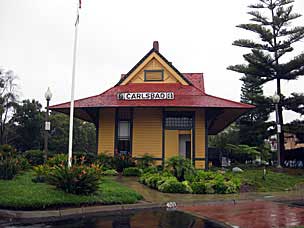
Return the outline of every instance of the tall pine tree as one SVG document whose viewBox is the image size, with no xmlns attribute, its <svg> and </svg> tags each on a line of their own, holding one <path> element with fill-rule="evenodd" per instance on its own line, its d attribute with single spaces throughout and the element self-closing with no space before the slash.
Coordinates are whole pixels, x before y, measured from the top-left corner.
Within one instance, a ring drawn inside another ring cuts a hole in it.
<svg viewBox="0 0 304 228">
<path fill-rule="evenodd" d="M 259 79 L 250 75 L 246 75 L 240 79 L 244 82 L 241 89 L 241 102 L 251 104 L 256 106 L 256 109 L 253 110 L 244 115 L 239 119 L 238 123 L 240 130 L 240 143 L 252 146 L 262 147 L 265 139 L 269 136 L 268 128 L 274 124 L 271 122 L 266 122 L 269 118 L 269 114 L 273 111 L 272 101 L 264 96 L 262 87 L 259 82 Z"/>
<path fill-rule="evenodd" d="M 294 80 L 304 75 L 304 54 L 298 55 L 287 61 L 283 61 L 282 58 L 294 50 L 293 45 L 299 41 L 304 37 L 304 27 L 300 26 L 294 27 L 291 26 L 291 22 L 302 15 L 292 12 L 294 0 L 257 0 L 258 3 L 249 5 L 249 9 L 253 10 L 247 13 L 252 16 L 251 23 L 238 25 L 237 27 L 257 34 L 259 38 L 257 40 L 241 39 L 234 41 L 233 45 L 251 49 L 251 53 L 246 54 L 243 56 L 247 64 L 236 65 L 228 67 L 228 69 L 257 78 L 260 85 L 270 81 L 276 81 L 276 92 L 281 98 L 278 107 L 278 121 L 281 126 L 283 126 L 283 119 L 282 108 L 284 105 L 284 97 L 281 92 L 281 80 Z M 282 131 L 280 137 L 281 145 L 280 143 L 281 156 L 283 159 L 284 151 L 284 135 Z"/>
</svg>

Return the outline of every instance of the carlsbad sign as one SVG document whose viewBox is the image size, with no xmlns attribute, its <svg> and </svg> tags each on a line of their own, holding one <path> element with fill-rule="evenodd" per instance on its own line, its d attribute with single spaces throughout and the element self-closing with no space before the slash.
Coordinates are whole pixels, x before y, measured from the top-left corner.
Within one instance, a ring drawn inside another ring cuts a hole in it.
<svg viewBox="0 0 304 228">
<path fill-rule="evenodd" d="M 137 92 L 135 93 L 118 93 L 117 95 L 117 99 L 120 100 L 173 100 L 174 98 L 174 93 L 172 92 Z"/>
</svg>

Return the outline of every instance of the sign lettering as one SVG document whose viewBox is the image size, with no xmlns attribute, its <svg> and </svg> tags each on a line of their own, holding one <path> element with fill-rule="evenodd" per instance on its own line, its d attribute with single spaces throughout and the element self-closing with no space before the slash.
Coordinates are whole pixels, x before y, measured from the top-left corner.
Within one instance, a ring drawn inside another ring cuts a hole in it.
<svg viewBox="0 0 304 228">
<path fill-rule="evenodd" d="M 117 99 L 120 100 L 173 100 L 174 98 L 174 93 L 172 92 L 138 92 L 136 93 L 118 93 L 117 95 Z"/>
</svg>

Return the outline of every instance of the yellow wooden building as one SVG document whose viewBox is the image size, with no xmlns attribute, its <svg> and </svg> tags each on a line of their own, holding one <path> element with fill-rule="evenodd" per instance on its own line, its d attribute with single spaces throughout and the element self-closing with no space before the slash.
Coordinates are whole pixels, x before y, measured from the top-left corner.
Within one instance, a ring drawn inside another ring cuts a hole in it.
<svg viewBox="0 0 304 228">
<path fill-rule="evenodd" d="M 98 153 L 106 153 L 113 156 L 120 153 L 127 153 L 137 159 L 146 154 L 150 155 L 161 164 L 167 159 L 173 156 L 180 155 L 190 159 L 197 168 L 205 168 L 208 164 L 208 135 L 217 134 L 253 106 L 209 95 L 205 93 L 203 73 L 180 73 L 164 56 L 160 54 L 158 42 L 154 41 L 152 49 L 127 73 L 123 75 L 115 86 L 98 95 L 75 101 L 75 117 L 94 123 L 97 130 Z M 57 111 L 68 114 L 70 105 L 68 102 L 52 106 L 51 110 Z"/>
</svg>

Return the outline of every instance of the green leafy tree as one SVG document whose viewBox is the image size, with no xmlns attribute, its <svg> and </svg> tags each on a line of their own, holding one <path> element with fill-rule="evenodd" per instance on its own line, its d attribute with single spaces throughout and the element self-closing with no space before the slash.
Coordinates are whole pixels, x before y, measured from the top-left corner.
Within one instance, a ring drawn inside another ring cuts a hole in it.
<svg viewBox="0 0 304 228">
<path fill-rule="evenodd" d="M 49 140 L 49 150 L 58 152 L 62 153 L 66 153 L 68 150 L 69 128 L 69 116 L 60 113 L 52 112 L 50 116 L 51 128 L 51 132 Z M 74 123 L 73 146 L 73 151 L 88 153 L 89 152 L 94 153 L 96 150 L 96 130 L 95 125 L 78 119 L 74 119 Z"/>
<path fill-rule="evenodd" d="M 247 13 L 251 16 L 251 23 L 238 25 L 239 28 L 252 32 L 259 36 L 258 40 L 245 39 L 241 39 L 234 41 L 233 45 L 251 49 L 251 53 L 246 54 L 243 56 L 247 64 L 234 65 L 227 68 L 231 70 L 258 78 L 260 85 L 270 81 L 276 81 L 276 89 L 278 94 L 281 98 L 281 101 L 278 105 L 278 120 L 281 126 L 283 126 L 282 106 L 284 105 L 283 97 L 281 93 L 281 80 L 294 80 L 304 75 L 304 55 L 303 53 L 292 58 L 286 58 L 286 54 L 290 53 L 294 50 L 293 45 L 304 37 L 304 27 L 302 26 L 292 27 L 290 22 L 302 16 L 297 13 L 293 13 L 293 6 L 294 0 L 257 0 L 256 4 L 249 5 L 251 11 Z M 280 135 L 280 141 L 284 142 L 283 131 Z M 283 143 L 281 143 L 281 151 L 283 157 L 284 147 Z"/>
<path fill-rule="evenodd" d="M 9 139 L 8 138 L 8 130 L 10 126 L 9 120 L 10 120 L 17 104 L 17 86 L 16 81 L 17 77 L 13 71 L 5 71 L 4 69 L 0 69 L 0 144 L 2 145 L 8 143 Z"/>
<path fill-rule="evenodd" d="M 12 142 L 15 147 L 20 151 L 24 151 L 32 149 L 41 149 L 43 145 L 42 140 L 42 136 L 43 136 L 42 132 L 43 120 L 43 114 L 41 111 L 42 105 L 38 101 L 32 100 L 23 100 L 21 104 L 16 106 L 16 111 L 11 120 L 15 129 L 15 137 Z"/>
</svg>

